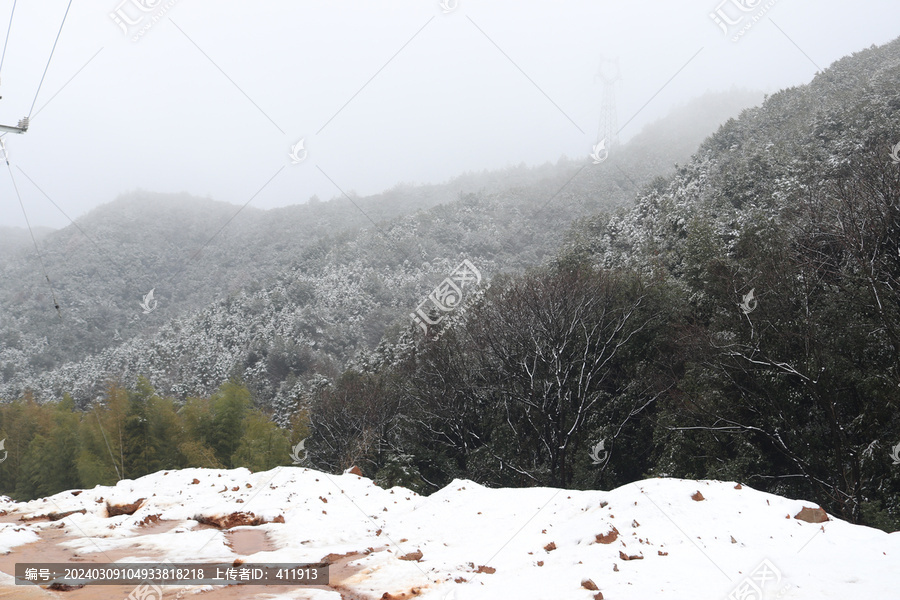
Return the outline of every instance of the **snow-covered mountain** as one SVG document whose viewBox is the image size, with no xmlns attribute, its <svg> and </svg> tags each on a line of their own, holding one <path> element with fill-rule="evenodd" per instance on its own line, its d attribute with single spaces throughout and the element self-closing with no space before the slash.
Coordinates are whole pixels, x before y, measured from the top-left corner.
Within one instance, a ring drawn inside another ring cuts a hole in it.
<svg viewBox="0 0 900 600">
<path fill-rule="evenodd" d="M 147 375 L 162 392 L 178 395 L 208 393 L 234 373 L 253 383 L 255 394 L 265 402 L 274 401 L 287 374 L 303 376 L 295 364 L 271 369 L 253 359 L 275 355 L 273 363 L 297 352 L 283 347 L 286 334 L 296 347 L 343 363 L 359 349 L 375 347 L 390 324 L 403 319 L 464 252 L 488 274 L 495 268 L 511 271 L 539 264 L 555 253 L 573 220 L 628 202 L 653 178 L 673 173 L 675 163 L 687 161 L 703 139 L 730 117 L 761 100 L 756 93 L 735 91 L 707 94 L 648 127 L 620 148 L 604 169 L 589 169 L 587 156 L 534 167 L 521 165 L 494 172 L 467 173 L 439 185 L 399 185 L 365 199 L 350 195 L 268 210 L 238 206 L 186 194 L 130 193 L 79 218 L 71 225 L 38 238 L 42 257 L 61 309 L 58 315 L 30 237 L 5 253 L 0 243 L 0 400 L 12 400 L 29 388 L 39 400 L 50 400 L 70 391 L 79 403 L 92 400 L 110 377 L 131 383 L 137 374 Z M 565 187 L 552 210 L 543 210 L 548 200 Z M 140 302 L 153 289 L 154 295 L 146 311 Z M 180 358 L 180 366 L 167 359 L 174 351 Z"/>
<path fill-rule="evenodd" d="M 0 592 L 4 599 L 29 589 L 30 597 L 124 598 L 134 586 L 89 586 L 63 594 L 13 586 L 14 562 L 158 562 L 331 563 L 328 587 L 165 587 L 165 597 L 317 599 L 396 599 L 407 598 L 471 600 L 514 598 L 518 600 L 571 599 L 642 600 L 650 598 L 689 598 L 697 600 L 862 598 L 880 600 L 896 599 L 900 576 L 900 535 L 850 524 L 827 515 L 813 503 L 770 495 L 733 482 L 654 479 L 636 482 L 611 491 L 579 491 L 547 488 L 492 489 L 459 479 L 427 498 L 400 487 L 384 489 L 349 471 L 337 476 L 301 467 L 282 467 L 267 471 L 189 469 L 160 472 L 113 486 L 69 491 L 23 504 L 0 498 Z"/>
</svg>

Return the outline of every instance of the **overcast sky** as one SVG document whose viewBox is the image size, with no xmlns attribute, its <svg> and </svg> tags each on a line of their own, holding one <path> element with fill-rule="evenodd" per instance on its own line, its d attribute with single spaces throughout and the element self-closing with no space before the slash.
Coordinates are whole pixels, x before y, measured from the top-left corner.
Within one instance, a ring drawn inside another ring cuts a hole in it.
<svg viewBox="0 0 900 600">
<path fill-rule="evenodd" d="M 520 163 L 534 164 L 588 154 L 597 134 L 602 86 L 597 74 L 602 57 L 618 57 L 622 78 L 618 86 L 618 117 L 625 140 L 672 107 L 704 92 L 739 87 L 769 92 L 804 83 L 839 57 L 900 36 L 900 1 L 868 0 L 850 3 L 833 0 L 568 0 L 564 1 L 490 0 L 403 1 L 299 0 L 93 0 L 74 2 L 34 108 L 31 127 L 25 135 L 5 135 L 12 171 L 32 225 L 63 227 L 70 222 L 37 190 L 36 184 L 73 219 L 131 190 L 190 193 L 236 204 L 267 208 L 305 202 L 314 194 L 325 200 L 346 190 L 368 195 L 402 182 L 440 182 L 468 170 L 492 169 Z M 18 2 L 0 78 L 0 123 L 12 125 L 28 114 L 68 1 Z M 5 164 L 0 163 L 0 225 L 24 226 L 24 219 Z M 0 0 L 0 33 L 4 34 L 13 0 Z M 289 153 L 302 138 L 305 160 L 294 165 Z M 726 34 L 710 15 L 718 9 L 719 17 L 735 23 Z M 736 43 L 731 38 L 746 25 L 752 25 Z"/>
</svg>

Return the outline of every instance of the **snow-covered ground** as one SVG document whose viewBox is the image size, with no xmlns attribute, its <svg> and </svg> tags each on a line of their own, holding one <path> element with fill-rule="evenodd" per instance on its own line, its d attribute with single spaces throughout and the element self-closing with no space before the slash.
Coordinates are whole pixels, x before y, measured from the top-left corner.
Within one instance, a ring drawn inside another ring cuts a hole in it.
<svg viewBox="0 0 900 600">
<path fill-rule="evenodd" d="M 113 554 L 118 561 L 229 562 L 240 556 L 245 562 L 318 562 L 328 555 L 356 553 L 333 590 L 296 589 L 277 598 L 356 599 L 407 598 L 474 600 L 584 599 L 631 600 L 658 598 L 726 600 L 857 598 L 886 600 L 900 597 L 900 532 L 892 534 L 831 519 L 820 524 L 794 518 L 804 507 L 817 508 L 813 503 L 782 498 L 730 482 L 654 479 L 630 484 L 609 492 L 548 489 L 491 489 L 460 479 L 427 498 L 402 488 L 381 489 L 368 479 L 349 473 L 337 476 L 303 468 L 285 467 L 267 471 L 189 469 L 159 473 L 77 493 L 67 492 L 22 504 L 0 497 L 0 554 L 16 553 L 56 529 L 54 542 L 100 563 Z M 226 531 L 200 526 L 196 517 L 220 517 L 239 512 L 250 513 L 268 523 L 232 528 L 230 532 L 254 531 L 257 548 L 245 555 Z M 133 514 L 107 517 L 107 504 L 127 504 L 145 500 Z M 271 597 L 263 586 L 242 588 L 240 597 Z M 58 521 L 26 520 L 43 515 L 85 509 Z M 92 586 L 97 598 L 103 598 L 103 587 Z M 0 597 L 10 580 L 1 578 Z M 746 595 L 757 588 L 763 595 Z"/>
</svg>

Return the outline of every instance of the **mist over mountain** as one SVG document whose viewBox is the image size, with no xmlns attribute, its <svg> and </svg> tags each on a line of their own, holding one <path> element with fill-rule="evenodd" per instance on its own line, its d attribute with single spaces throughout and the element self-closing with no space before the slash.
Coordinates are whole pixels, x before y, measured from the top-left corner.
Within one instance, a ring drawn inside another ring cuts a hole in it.
<svg viewBox="0 0 900 600">
<path fill-rule="evenodd" d="M 31 235 L 27 229 L 16 227 L 0 226 L 0 256 L 8 257 L 14 254 L 21 249 L 31 248 L 33 252 L 33 244 Z M 40 241 L 55 230 L 51 228 L 47 227 L 33 227 L 32 230 L 36 241 Z"/>
</svg>

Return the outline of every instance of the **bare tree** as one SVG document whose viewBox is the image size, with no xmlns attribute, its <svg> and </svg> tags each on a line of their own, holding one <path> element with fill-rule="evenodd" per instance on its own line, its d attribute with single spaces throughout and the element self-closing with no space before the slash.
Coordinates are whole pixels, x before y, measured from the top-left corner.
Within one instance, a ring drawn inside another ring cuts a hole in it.
<svg viewBox="0 0 900 600">
<path fill-rule="evenodd" d="M 619 366 L 617 360 L 634 336 L 643 330 L 647 322 L 641 312 L 645 292 L 634 278 L 584 267 L 532 273 L 511 281 L 473 316 L 480 323 L 469 323 L 472 351 L 478 358 L 480 391 L 498 408 L 518 447 L 517 460 L 509 460 L 511 468 L 527 473 L 541 465 L 546 465 L 551 485 L 566 486 L 573 480 L 572 453 L 582 445 L 586 421 L 601 403 L 618 393 L 614 372 Z"/>
</svg>

